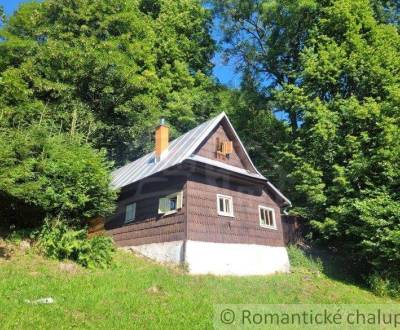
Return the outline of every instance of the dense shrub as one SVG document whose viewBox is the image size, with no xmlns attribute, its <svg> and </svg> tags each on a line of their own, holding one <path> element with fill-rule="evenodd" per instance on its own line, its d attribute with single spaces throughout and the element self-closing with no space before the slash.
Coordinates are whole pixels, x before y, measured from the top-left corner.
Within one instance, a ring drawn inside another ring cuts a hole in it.
<svg viewBox="0 0 400 330">
<path fill-rule="evenodd" d="M 396 298 L 400 298 L 400 282 L 399 278 L 391 277 L 385 277 L 381 274 L 375 273 L 368 277 L 367 281 L 372 291 L 376 294 L 380 296 L 388 296 Z"/>
<path fill-rule="evenodd" d="M 99 215 L 105 215 L 113 210 L 116 192 L 110 189 L 110 177 L 109 173 L 111 165 L 105 158 L 104 153 L 96 151 L 89 145 L 81 141 L 78 136 L 73 137 L 63 134 L 52 134 L 48 129 L 38 126 L 34 126 L 28 129 L 6 129 L 0 130 L 0 193 L 1 199 L 0 222 L 5 222 L 36 218 L 40 215 L 43 220 L 44 215 L 72 220 L 84 220 Z M 24 214 L 19 214 L 13 218 L 12 214 L 24 210 Z"/>
<path fill-rule="evenodd" d="M 72 260 L 85 267 L 92 268 L 107 268 L 111 263 L 114 250 L 114 246 L 111 238 L 103 236 L 96 236 L 88 240 L 87 231 L 84 229 L 75 229 L 68 226 L 65 221 L 56 220 L 52 221 L 47 220 L 36 236 L 37 241 L 37 245 L 44 255 L 48 257 L 60 260 L 67 259 Z"/>
<path fill-rule="evenodd" d="M 329 208 L 330 215 L 335 221 L 327 221 L 321 224 L 317 224 L 320 231 L 325 237 L 343 250 L 350 254 L 349 258 L 359 262 L 358 270 L 364 269 L 364 273 L 380 272 L 382 274 L 387 274 L 389 278 L 399 278 L 400 274 L 400 203 L 397 196 L 389 194 L 376 189 L 372 192 L 365 192 L 361 198 L 353 199 L 343 199 L 337 206 Z"/>
</svg>

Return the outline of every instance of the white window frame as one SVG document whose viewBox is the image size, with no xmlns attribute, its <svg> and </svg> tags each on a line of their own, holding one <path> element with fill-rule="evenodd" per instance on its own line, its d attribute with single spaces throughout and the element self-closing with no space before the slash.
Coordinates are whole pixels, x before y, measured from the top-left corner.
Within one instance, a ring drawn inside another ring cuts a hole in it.
<svg viewBox="0 0 400 330">
<path fill-rule="evenodd" d="M 261 227 L 271 229 L 277 230 L 276 219 L 275 213 L 275 209 L 274 208 L 262 205 L 259 205 L 258 209 L 259 211 L 259 222 Z M 272 219 L 273 225 L 263 224 L 262 221 L 261 214 L 262 210 L 267 211 L 266 213 L 265 211 L 266 220 L 267 222 L 267 212 L 270 211 L 272 212 Z"/>
<path fill-rule="evenodd" d="M 233 203 L 233 199 L 232 196 L 217 194 L 217 211 L 218 215 L 223 216 L 230 217 L 234 217 Z M 222 212 L 220 209 L 220 202 L 221 198 L 223 201 L 224 209 Z M 229 205 L 229 212 L 226 212 L 226 201 L 228 201 Z"/>
<path fill-rule="evenodd" d="M 136 202 L 132 203 L 130 203 L 125 205 L 125 213 L 124 224 L 127 224 L 132 222 L 135 221 L 136 217 Z M 132 210 L 133 215 L 132 218 L 129 219 L 127 218 L 128 214 L 128 207 L 131 207 L 132 205 L 133 212 Z"/>
<path fill-rule="evenodd" d="M 159 214 L 168 215 L 175 213 L 180 209 L 183 207 L 183 191 L 178 191 L 178 192 L 162 197 L 159 200 L 159 205 L 158 212 Z M 165 204 L 169 204 L 171 199 L 174 199 L 172 198 L 176 198 L 176 208 L 174 209 L 170 209 L 170 206 Z"/>
</svg>

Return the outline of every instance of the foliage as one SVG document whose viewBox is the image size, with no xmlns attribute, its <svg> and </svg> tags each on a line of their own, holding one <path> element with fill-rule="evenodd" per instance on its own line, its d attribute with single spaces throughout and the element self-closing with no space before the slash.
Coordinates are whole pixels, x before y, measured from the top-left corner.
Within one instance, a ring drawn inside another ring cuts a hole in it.
<svg viewBox="0 0 400 330">
<path fill-rule="evenodd" d="M 400 27 L 400 2 L 395 0 L 371 0 L 371 4 L 374 11 L 376 19 L 380 22 L 394 24 Z"/>
<path fill-rule="evenodd" d="M 384 278 L 380 275 L 376 273 L 373 274 L 369 276 L 367 281 L 370 287 L 374 293 L 381 297 L 388 296 L 396 298 L 400 298 L 400 281 L 398 277 L 397 278 L 391 277 L 393 278 Z"/>
<path fill-rule="evenodd" d="M 72 260 L 85 267 L 90 268 L 106 268 L 111 265 L 114 250 L 114 246 L 111 238 L 103 236 L 97 236 L 88 240 L 86 229 L 75 229 L 71 228 L 63 221 L 57 220 L 53 221 L 47 220 L 37 235 L 37 244 L 41 251 L 48 257 L 60 260 L 68 259 Z"/>
<path fill-rule="evenodd" d="M 318 1 L 310 0 L 278 0 L 274 1 L 230 0 L 214 0 L 215 12 L 219 14 L 224 35 L 225 55 L 230 58 L 234 58 L 239 64 L 239 68 L 246 76 L 250 76 L 258 82 L 261 96 L 273 100 L 274 89 L 280 89 L 285 84 L 289 83 L 293 84 L 297 82 L 302 69 L 302 65 L 299 59 L 310 31 L 318 16 Z M 301 115 L 296 107 L 282 107 L 281 110 L 287 114 L 292 130 L 296 131 Z"/>
<path fill-rule="evenodd" d="M 377 23 L 373 17 L 373 13 L 366 1 L 344 1 L 336 1 L 323 9 L 319 27 L 315 28 L 301 58 L 304 66 L 302 83 L 298 87 L 287 86 L 280 93 L 280 98 L 285 100 L 292 98 L 304 107 L 303 124 L 293 145 L 288 147 L 283 161 L 292 165 L 289 176 L 293 179 L 294 189 L 293 200 L 299 204 L 301 214 L 311 219 L 318 236 L 350 254 L 367 272 L 371 269 L 386 270 L 389 262 L 391 275 L 398 276 L 400 269 L 399 239 L 400 231 L 400 197 L 399 193 L 400 155 L 400 116 L 398 99 L 400 80 L 396 73 L 400 65 L 400 38 L 395 28 Z"/>
<path fill-rule="evenodd" d="M 215 107 L 214 83 L 208 76 L 212 69 L 211 61 L 214 45 L 209 32 L 211 21 L 211 14 L 195 0 L 170 1 L 166 0 L 130 0 L 122 2 L 118 0 L 87 0 L 71 1 L 47 0 L 42 2 L 25 3 L 8 19 L 0 32 L 0 37 L 5 39 L 0 43 L 0 126 L 23 127 L 39 122 L 49 122 L 63 132 L 82 135 L 97 148 L 106 148 L 109 157 L 119 165 L 136 158 L 149 150 L 154 128 L 161 116 L 165 117 L 173 127 L 173 134 L 184 131 L 208 117 Z"/>
<path fill-rule="evenodd" d="M 20 217 L 13 222 L 14 226 L 23 224 L 33 226 L 33 219 L 39 214 L 39 221 L 46 215 L 66 217 L 69 221 L 78 220 L 82 222 L 92 217 L 100 215 L 106 215 L 113 210 L 116 191 L 110 189 L 110 182 L 109 171 L 111 164 L 105 160 L 104 152 L 97 152 L 88 145 L 80 143 L 78 137 L 73 138 L 64 134 L 55 134 L 40 126 L 35 126 L 25 130 L 11 129 L 0 130 L 0 194 L 5 205 L 2 209 L 2 223 L 10 220 L 7 216 L 7 207 L 17 208 L 21 213 L 27 204 L 26 214 L 20 213 Z"/>
<path fill-rule="evenodd" d="M 1 5 L 0 6 L 0 24 L 2 24 L 2 23 L 5 19 L 4 7 Z"/>
<path fill-rule="evenodd" d="M 5 235 L 6 237 L 6 241 L 10 243 L 15 245 L 19 245 L 22 241 L 26 240 L 30 241 L 33 238 L 35 230 L 28 228 L 23 228 L 25 229 L 21 229 L 13 230 Z"/>
<path fill-rule="evenodd" d="M 252 160 L 256 165 L 258 169 L 264 173 L 268 173 L 268 178 L 273 182 L 279 182 L 281 188 L 285 186 L 286 178 L 286 173 L 276 166 L 278 159 L 279 151 L 285 144 L 289 142 L 288 135 L 288 129 L 284 123 L 276 118 L 271 110 L 271 104 L 268 99 L 259 95 L 258 88 L 251 79 L 244 79 L 242 85 L 241 90 L 221 90 L 219 96 L 221 102 L 221 106 L 228 115 L 244 144 Z"/>
<path fill-rule="evenodd" d="M 400 38 L 397 27 L 398 6 L 392 1 L 345 0 L 327 1 L 297 0 L 255 1 L 216 1 L 215 6 L 220 15 L 228 47 L 225 55 L 239 58 L 239 68 L 245 75 L 249 72 L 261 100 L 272 111 L 285 112 L 289 128 L 283 136 L 277 153 L 272 159 L 268 176 L 286 178 L 279 181 L 295 207 L 292 211 L 310 220 L 313 227 L 313 238 L 334 247 L 357 263 L 357 270 L 365 273 L 384 272 L 385 278 L 398 278 L 400 270 L 400 214 L 400 80 L 398 72 L 400 65 Z M 244 118 L 252 111 L 235 110 Z M 275 128 L 266 124 L 265 130 Z"/>
</svg>

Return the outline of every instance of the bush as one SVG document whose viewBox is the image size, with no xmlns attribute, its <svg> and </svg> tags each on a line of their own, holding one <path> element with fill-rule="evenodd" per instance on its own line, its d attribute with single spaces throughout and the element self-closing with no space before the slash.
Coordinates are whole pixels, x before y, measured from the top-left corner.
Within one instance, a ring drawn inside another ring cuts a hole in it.
<svg viewBox="0 0 400 330">
<path fill-rule="evenodd" d="M 106 268 L 111 265 L 113 253 L 115 250 L 112 239 L 104 236 L 97 236 L 91 239 L 88 238 L 86 229 L 77 229 L 71 228 L 64 222 L 59 220 L 53 221 L 47 220 L 36 236 L 37 240 L 37 245 L 45 256 L 61 260 L 67 259 L 72 260 L 85 267 L 90 268 Z"/>
<path fill-rule="evenodd" d="M 381 296 L 387 296 L 396 298 L 400 298 L 400 281 L 398 278 L 390 277 L 384 277 L 376 273 L 374 273 L 368 277 L 367 281 L 371 289 L 376 295 Z"/>
<path fill-rule="evenodd" d="M 356 272 L 368 277 L 370 274 L 374 279 L 377 272 L 386 279 L 395 279 L 400 277 L 400 205 L 399 196 L 392 195 L 375 187 L 373 191 L 364 190 L 362 198 L 344 199 L 336 206 L 329 209 L 331 219 L 317 225 L 317 229 L 340 251 L 345 251 L 347 257 L 350 262 L 356 264 Z"/>
<path fill-rule="evenodd" d="M 54 218 L 61 217 L 70 221 L 82 221 L 100 215 L 106 215 L 113 210 L 116 192 L 110 189 L 110 171 L 111 165 L 105 158 L 105 154 L 95 150 L 89 145 L 81 141 L 78 136 L 73 137 L 63 134 L 52 134 L 48 129 L 38 126 L 34 126 L 23 130 L 13 129 L 6 129 L 0 130 L 0 201 L 2 205 L 0 209 L 0 222 L 4 225 L 8 226 L 12 224 L 22 227 L 27 226 L 26 219 L 32 219 L 31 227 L 40 224 L 46 215 Z"/>
<path fill-rule="evenodd" d="M 12 244 L 17 245 L 18 245 L 23 241 L 28 240 L 26 241 L 31 241 L 34 231 L 31 229 L 21 229 L 17 230 L 14 230 L 5 235 L 6 239 L 6 241 Z"/>
</svg>

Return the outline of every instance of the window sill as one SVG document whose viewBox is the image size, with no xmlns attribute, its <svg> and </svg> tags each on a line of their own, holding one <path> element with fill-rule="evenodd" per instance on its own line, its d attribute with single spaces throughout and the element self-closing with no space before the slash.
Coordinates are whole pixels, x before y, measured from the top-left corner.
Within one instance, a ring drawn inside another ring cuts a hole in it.
<svg viewBox="0 0 400 330">
<path fill-rule="evenodd" d="M 176 209 L 178 210 L 173 210 L 163 213 L 159 213 L 159 214 L 161 217 L 170 215 L 178 213 L 179 210 L 180 212 L 180 209 Z"/>
<path fill-rule="evenodd" d="M 259 226 L 266 229 L 277 230 L 279 229 L 275 226 L 261 225 Z"/>
<path fill-rule="evenodd" d="M 167 212 L 166 212 L 162 215 L 169 215 L 174 214 L 178 212 L 178 210 L 172 210 Z"/>
<path fill-rule="evenodd" d="M 219 216 L 231 218 L 235 218 L 235 216 L 230 214 L 226 214 L 218 213 Z"/>
</svg>

